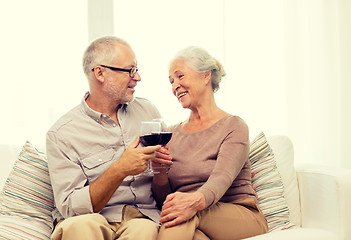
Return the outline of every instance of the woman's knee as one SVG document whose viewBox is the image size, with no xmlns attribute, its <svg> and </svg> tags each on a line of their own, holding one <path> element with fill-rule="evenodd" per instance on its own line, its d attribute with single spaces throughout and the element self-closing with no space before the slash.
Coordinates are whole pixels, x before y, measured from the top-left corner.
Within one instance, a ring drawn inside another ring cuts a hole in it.
<svg viewBox="0 0 351 240">
<path fill-rule="evenodd" d="M 194 218 L 178 225 L 172 227 L 166 228 L 162 224 L 159 231 L 158 240 L 180 240 L 178 239 L 187 240 L 192 240 L 194 236 L 196 228 L 197 228 L 196 221 L 196 215 Z"/>
<path fill-rule="evenodd" d="M 126 239 L 156 239 L 158 232 L 159 228 L 159 224 L 158 224 L 153 221 L 149 219 L 137 218 L 122 222 L 122 223 L 120 227 L 118 229 L 116 233 L 116 237 L 122 237 L 122 236 Z"/>
</svg>

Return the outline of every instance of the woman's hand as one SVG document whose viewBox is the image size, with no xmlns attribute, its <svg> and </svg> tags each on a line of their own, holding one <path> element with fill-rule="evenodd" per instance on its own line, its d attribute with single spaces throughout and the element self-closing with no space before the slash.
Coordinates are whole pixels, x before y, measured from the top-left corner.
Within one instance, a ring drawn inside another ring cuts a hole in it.
<svg viewBox="0 0 351 240">
<path fill-rule="evenodd" d="M 168 167 L 172 165 L 173 164 L 172 159 L 172 158 L 168 149 L 168 147 L 167 145 L 157 150 L 156 153 L 155 158 L 152 162 L 153 166 L 158 167 L 164 166 L 168 166 Z"/>
<path fill-rule="evenodd" d="M 174 192 L 176 193 L 169 194 L 166 199 L 164 203 L 162 208 L 160 222 L 163 223 L 166 228 L 174 226 L 186 221 L 190 219 L 199 211 L 205 209 L 205 199 L 204 195 L 200 192 L 186 193 L 178 192 Z"/>
<path fill-rule="evenodd" d="M 163 185 L 167 183 L 168 182 L 168 178 L 167 173 L 169 169 L 173 163 L 172 158 L 169 151 L 168 150 L 168 146 L 166 145 L 167 146 L 161 148 L 155 152 L 155 158 L 152 162 L 152 165 L 159 173 L 154 174 L 154 183 L 158 184 L 159 185 Z"/>
</svg>

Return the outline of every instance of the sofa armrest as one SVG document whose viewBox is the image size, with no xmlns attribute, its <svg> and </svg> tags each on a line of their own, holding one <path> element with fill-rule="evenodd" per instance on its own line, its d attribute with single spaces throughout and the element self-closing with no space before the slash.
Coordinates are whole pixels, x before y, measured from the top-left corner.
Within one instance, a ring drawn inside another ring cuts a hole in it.
<svg viewBox="0 0 351 240">
<path fill-rule="evenodd" d="M 349 202 L 351 198 L 351 169 L 332 168 L 329 166 L 305 165 L 298 165 L 296 168 L 300 194 L 301 214 L 301 223 L 303 228 L 318 228 L 328 230 L 338 235 L 339 239 L 351 239 L 351 230 L 349 226 L 351 226 L 351 208 Z"/>
</svg>

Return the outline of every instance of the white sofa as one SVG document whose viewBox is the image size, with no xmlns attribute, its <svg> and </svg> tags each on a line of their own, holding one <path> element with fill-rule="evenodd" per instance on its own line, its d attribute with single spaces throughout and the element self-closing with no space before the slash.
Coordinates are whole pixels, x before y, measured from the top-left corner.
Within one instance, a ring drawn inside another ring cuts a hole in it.
<svg viewBox="0 0 351 240">
<path fill-rule="evenodd" d="M 285 195 L 290 212 L 290 220 L 297 226 L 294 228 L 272 232 L 247 239 L 254 240 L 329 240 L 335 239 L 340 240 L 351 240 L 351 207 L 350 203 L 351 195 L 351 170 L 310 164 L 298 165 L 294 165 L 294 158 L 293 145 L 289 138 L 285 136 L 269 136 L 267 139 L 276 157 L 277 166 L 282 178 L 285 189 Z"/>
<path fill-rule="evenodd" d="M 351 240 L 351 205 L 349 204 L 351 197 L 351 170 L 339 169 L 333 169 L 326 167 L 312 165 L 298 166 L 294 166 L 293 145 L 289 138 L 285 136 L 272 136 L 267 138 L 270 145 L 273 150 L 277 164 L 284 186 L 284 194 L 290 213 L 290 220 L 295 226 L 285 230 L 278 230 L 270 232 L 266 234 L 247 239 L 254 240 L 287 240 L 291 239 L 306 240 L 322 239 L 329 240 L 333 239 L 340 240 Z M 0 186 L 2 187 L 8 176 L 22 146 L 0 145 Z M 0 239 L 3 239 L 1 235 L 1 219 L 2 217 L 0 212 Z"/>
</svg>

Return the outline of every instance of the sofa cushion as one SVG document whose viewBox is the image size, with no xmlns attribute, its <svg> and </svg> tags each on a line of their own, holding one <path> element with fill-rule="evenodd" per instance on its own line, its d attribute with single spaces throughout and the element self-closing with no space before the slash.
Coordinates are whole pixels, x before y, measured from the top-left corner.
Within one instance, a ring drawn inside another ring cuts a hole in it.
<svg viewBox="0 0 351 240">
<path fill-rule="evenodd" d="M 43 224 L 48 226 L 47 229 L 43 228 L 43 231 L 50 229 L 49 232 L 40 233 L 40 235 L 50 235 L 52 224 L 52 217 L 51 212 L 53 209 L 53 196 L 47 165 L 46 155 L 38 151 L 30 142 L 26 142 L 22 149 L 6 182 L 0 194 L 0 216 L 7 216 L 16 217 L 24 220 L 23 222 L 28 223 L 25 225 L 39 225 Z M 2 231 L 4 231 L 4 224 L 2 224 Z M 13 229 L 17 227 L 12 225 Z"/>
<path fill-rule="evenodd" d="M 274 154 L 267 141 L 264 133 L 260 133 L 251 143 L 249 157 L 251 165 L 252 177 L 252 183 L 257 195 L 258 203 L 268 223 L 268 230 L 270 231 L 285 229 L 293 227 L 295 225 L 289 221 L 289 209 L 284 196 L 284 186 L 280 175 L 277 169 L 277 167 Z"/>
<path fill-rule="evenodd" d="M 34 219 L 26 219 L 16 216 L 0 216 L 0 233 L 1 239 L 32 239 L 49 240 L 51 235 L 51 226 L 46 224 L 41 221 L 38 221 Z"/>
<path fill-rule="evenodd" d="M 274 231 L 266 234 L 258 235 L 253 237 L 247 238 L 244 239 L 247 240 L 336 240 L 340 240 L 335 234 L 330 231 L 315 228 L 303 228 L 297 227 L 295 228 L 282 231 Z"/>
</svg>

